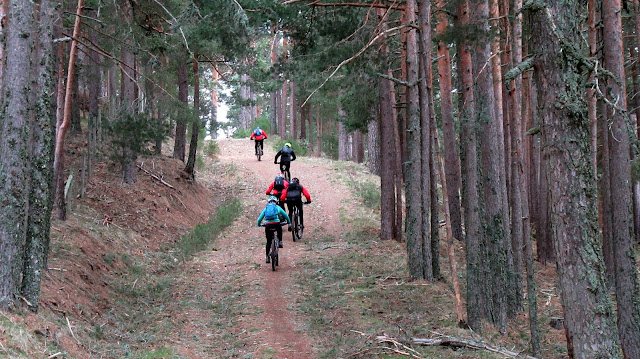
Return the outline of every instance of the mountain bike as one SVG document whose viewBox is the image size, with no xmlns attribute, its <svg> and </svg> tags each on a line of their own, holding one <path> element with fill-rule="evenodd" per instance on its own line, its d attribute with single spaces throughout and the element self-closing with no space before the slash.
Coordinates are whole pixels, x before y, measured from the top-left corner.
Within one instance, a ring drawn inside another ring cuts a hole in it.
<svg viewBox="0 0 640 359">
<path fill-rule="evenodd" d="M 277 230 L 274 228 L 270 228 L 268 235 L 272 237 L 269 255 L 272 268 L 272 271 L 275 271 L 278 264 L 278 249 L 279 249 L 278 245 Z M 288 223 L 285 220 L 284 222 L 280 222 L 280 227 Z M 265 225 L 263 224 L 260 226 L 265 227 Z"/>
<path fill-rule="evenodd" d="M 261 158 L 263 154 L 263 145 L 262 143 L 258 143 L 256 154 L 258 161 L 261 161 Z"/>
<path fill-rule="evenodd" d="M 300 222 L 299 210 L 297 206 L 294 206 L 291 218 L 292 224 L 292 235 L 294 243 L 297 239 L 302 239 L 303 233 L 304 228 Z M 303 206 L 309 204 L 309 202 L 303 202 Z"/>
<path fill-rule="evenodd" d="M 286 165 L 280 162 L 276 162 L 279 166 L 280 172 L 281 172 L 285 175 L 284 176 L 288 183 L 291 179 L 290 170 L 287 169 Z"/>
</svg>

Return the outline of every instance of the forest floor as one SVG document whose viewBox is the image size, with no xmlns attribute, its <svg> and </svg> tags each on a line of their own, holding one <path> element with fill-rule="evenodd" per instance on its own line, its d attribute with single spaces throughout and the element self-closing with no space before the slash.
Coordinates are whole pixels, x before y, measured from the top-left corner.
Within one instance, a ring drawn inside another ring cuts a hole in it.
<svg viewBox="0 0 640 359">
<path fill-rule="evenodd" d="M 404 244 L 391 241 L 379 242 L 379 180 L 357 164 L 302 156 L 292 163 L 291 171 L 310 192 L 313 202 L 305 208 L 305 232 L 302 241 L 293 242 L 285 226 L 279 266 L 275 273 L 265 261 L 264 232 L 255 222 L 266 201 L 265 191 L 278 171 L 267 139 L 263 161 L 256 161 L 251 140 L 218 140 L 219 152 L 199 169 L 195 183 L 188 182 L 182 171 L 183 163 L 165 156 L 144 160 L 135 186 L 121 185 L 117 166 L 98 163 L 84 195 L 78 199 L 67 221 L 53 221 L 51 253 L 44 280 L 40 311 L 36 314 L 22 312 L 0 313 L 0 357 L 45 358 L 374 358 L 504 358 L 490 350 L 443 346 L 410 347 L 380 343 L 375 336 L 386 335 L 395 339 L 456 337 L 519 353 L 528 349 L 528 321 L 525 314 L 513 320 L 508 334 L 503 336 L 488 326 L 481 334 L 458 328 L 444 241 L 440 256 L 443 280 L 435 283 L 408 280 Z M 562 358 L 567 354 L 563 331 L 548 327 L 550 318 L 562 316 L 552 266 L 538 266 L 538 300 L 543 349 L 542 358 Z M 455 243 L 460 273 L 464 273 L 463 243 Z"/>
</svg>

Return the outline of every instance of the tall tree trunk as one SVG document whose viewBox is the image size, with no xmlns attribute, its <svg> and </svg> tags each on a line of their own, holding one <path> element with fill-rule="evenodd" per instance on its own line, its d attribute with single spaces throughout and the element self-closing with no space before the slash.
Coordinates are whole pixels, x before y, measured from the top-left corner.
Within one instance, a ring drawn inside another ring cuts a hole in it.
<svg viewBox="0 0 640 359">
<path fill-rule="evenodd" d="M 320 116 L 320 106 L 316 106 L 316 145 L 315 152 L 318 157 L 321 156 L 322 152 L 322 140 L 323 132 L 322 123 L 322 119 Z"/>
<path fill-rule="evenodd" d="M 120 111 L 123 114 L 135 116 L 138 110 L 137 101 L 137 75 L 135 69 L 135 56 L 133 52 L 133 42 L 130 37 L 125 39 L 121 49 L 123 66 L 121 68 L 122 98 L 122 103 Z M 125 145 L 123 153 L 122 167 L 122 178 L 124 183 L 129 184 L 135 183 L 137 178 L 137 173 L 136 162 L 138 153 L 127 145 Z M 123 0 L 121 5 L 124 10 L 124 16 L 127 21 L 133 21 L 133 10 L 132 5 L 127 1 Z"/>
<path fill-rule="evenodd" d="M 369 170 L 372 174 L 381 175 L 381 163 L 380 165 L 381 157 L 381 147 L 380 145 L 381 141 L 379 121 L 372 120 L 368 123 L 367 140 L 367 162 Z"/>
<path fill-rule="evenodd" d="M 200 102 L 200 91 L 199 68 L 199 55 L 194 53 L 193 62 L 194 88 L 194 97 L 192 121 L 192 127 L 191 136 L 188 159 L 184 170 L 188 175 L 188 179 L 191 181 L 195 181 L 195 167 L 200 126 L 199 112 Z"/>
<path fill-rule="evenodd" d="M 579 1 L 570 0 L 561 2 L 547 2 L 547 9 L 531 9 L 533 49 L 535 49 L 534 66 L 542 107 L 544 151 L 548 164 L 547 182 L 550 193 L 551 217 L 562 305 L 564 310 L 568 348 L 574 358 L 620 358 L 620 352 L 613 308 L 607 292 L 604 275 L 602 257 L 598 242 L 596 191 L 591 162 L 590 145 L 590 131 L 582 81 L 584 74 L 575 59 L 589 53 L 584 43 L 571 41 L 572 48 L 564 47 L 567 39 L 574 39 L 580 36 L 581 25 L 579 21 L 582 9 Z"/>
<path fill-rule="evenodd" d="M 47 258 L 50 241 L 50 222 L 52 209 L 53 169 L 55 104 L 50 98 L 55 89 L 54 70 L 53 23 L 57 15 L 55 5 L 47 0 L 42 0 L 39 5 L 36 21 L 39 27 L 35 58 L 39 59 L 36 71 L 37 78 L 32 89 L 32 101 L 35 105 L 32 127 L 30 167 L 31 178 L 28 219 L 24 255 L 24 263 L 22 273 L 21 294 L 26 300 L 30 309 L 36 311 L 38 307 L 42 275 L 46 269 Z"/>
<path fill-rule="evenodd" d="M 466 232 L 467 285 L 467 314 L 469 326 L 477 332 L 481 332 L 481 320 L 484 315 L 483 294 L 483 288 L 482 283 L 484 275 L 480 264 L 484 257 L 481 248 L 482 235 L 480 219 L 479 176 L 476 126 L 473 121 L 475 110 L 475 98 L 473 90 L 473 76 L 472 59 L 467 39 L 460 39 L 457 45 L 459 54 L 459 61 L 458 68 L 462 91 L 461 102 L 461 113 L 460 117 L 462 127 L 461 140 L 462 148 L 461 155 L 462 179 L 462 205 L 464 209 L 464 217 Z M 456 26 L 462 28 L 468 27 L 469 18 L 468 14 L 469 8 L 469 2 L 465 0 L 460 2 L 457 10 L 458 14 Z"/>
<path fill-rule="evenodd" d="M 492 72 L 483 69 L 491 61 L 490 57 L 491 53 L 488 22 L 489 12 L 488 0 L 471 0 L 470 5 L 470 16 L 471 22 L 476 24 L 480 32 L 479 37 L 475 42 L 475 51 L 473 55 L 473 68 L 475 77 L 476 103 L 475 121 L 480 130 L 480 146 L 483 177 L 483 202 L 485 207 L 483 219 L 486 236 L 484 243 L 488 251 L 485 283 L 489 291 L 489 296 L 484 303 L 487 317 L 502 333 L 506 333 L 507 327 L 507 309 L 509 293 L 513 293 L 513 280 L 510 276 L 513 271 L 513 265 L 510 254 L 511 248 L 509 240 L 508 211 L 505 207 L 506 201 L 505 195 L 506 191 L 504 177 L 504 156 L 503 147 L 499 144 L 503 137 L 498 124 L 501 120 L 496 117 L 493 76 Z"/>
<path fill-rule="evenodd" d="M 437 213 L 432 213 L 432 196 L 437 196 L 437 192 L 433 190 L 431 181 L 435 176 L 432 154 L 432 133 L 431 129 L 432 115 L 432 102 L 431 95 L 432 91 L 431 58 L 431 5 L 430 0 L 418 0 L 418 16 L 417 21 L 419 30 L 417 34 L 418 56 L 418 73 L 419 77 L 418 96 L 420 131 L 420 150 L 421 161 L 420 172 L 422 193 L 421 230 L 423 256 L 423 278 L 429 281 L 434 281 L 433 260 L 434 248 L 432 248 L 432 238 L 437 236 L 433 236 L 432 230 L 438 230 Z M 437 220 L 432 224 L 432 216 Z"/>
<path fill-rule="evenodd" d="M 451 66 L 448 44 L 444 41 L 438 41 L 438 69 L 440 92 L 440 104 L 443 136 L 445 165 L 445 172 L 447 184 L 447 191 L 446 195 L 448 199 L 453 237 L 459 240 L 463 239 L 461 212 L 460 209 L 460 163 L 456 140 L 456 132 L 454 123 L 452 91 Z M 436 16 L 438 20 L 436 27 L 437 36 L 442 36 L 446 33 L 448 25 L 448 18 L 445 11 L 438 11 Z M 438 7 L 442 9 L 445 5 L 444 0 L 438 0 Z"/>
<path fill-rule="evenodd" d="M 175 132 L 175 138 L 173 154 L 173 158 L 178 159 L 184 162 L 185 161 L 186 147 L 186 136 L 187 118 L 183 115 L 179 115 L 176 121 Z M 178 60 L 178 67 L 177 71 L 178 79 L 178 99 L 186 108 L 188 105 L 188 76 L 187 59 L 181 56 Z"/>
<path fill-rule="evenodd" d="M 357 130 L 353 132 L 353 141 L 352 148 L 353 158 L 353 162 L 360 163 L 364 162 L 364 145 L 363 134 L 361 130 Z"/>
<path fill-rule="evenodd" d="M 0 218 L 0 309 L 5 310 L 17 303 L 23 267 L 24 251 L 27 231 L 31 176 L 30 167 L 31 134 L 33 109 L 30 94 L 33 66 L 33 39 L 23 34 L 33 34 L 37 30 L 33 16 L 35 3 L 31 1 L 10 0 L 7 16 L 6 36 L 2 39 L 6 57 L 3 82 L 4 86 L 0 119 L 0 210 L 2 214 Z"/>
<path fill-rule="evenodd" d="M 531 349 L 534 356 L 539 356 L 540 342 L 537 321 L 537 308 L 535 275 L 534 271 L 533 244 L 531 236 L 531 224 L 529 214 L 528 190 L 530 189 L 526 168 L 526 149 L 523 131 L 527 124 L 522 105 L 524 89 L 522 75 L 517 75 L 513 81 L 513 87 L 510 94 L 512 114 L 511 118 L 512 144 L 512 177 L 513 189 L 512 224 L 515 228 L 519 221 L 522 229 L 522 242 L 518 243 L 514 240 L 514 268 L 517 273 L 521 273 L 525 265 L 527 276 L 526 275 L 529 322 L 531 337 Z M 513 4 L 513 11 L 515 15 L 513 20 L 512 47 L 513 64 L 518 65 L 523 61 L 522 30 L 522 23 L 523 17 L 521 11 L 524 0 L 515 0 Z M 515 230 L 511 233 L 515 236 Z"/>
<path fill-rule="evenodd" d="M 626 97 L 623 42 L 622 37 L 621 0 L 603 1 L 602 16 L 603 20 L 604 66 L 614 77 L 607 80 L 607 94 L 612 100 L 608 107 L 611 133 L 609 140 L 610 152 L 610 181 L 612 204 L 612 216 L 613 242 L 615 261 L 615 282 L 619 332 L 622 348 L 626 358 L 640 358 L 640 289 L 638 283 L 637 263 L 634 248 L 634 233 L 632 213 L 632 201 L 630 143 L 630 133 L 635 133 L 634 124 L 629 123 L 626 107 Z"/>
<path fill-rule="evenodd" d="M 406 49 L 407 81 L 410 85 L 406 87 L 407 99 L 407 136 L 408 156 L 405 166 L 406 177 L 405 182 L 406 214 L 406 226 L 405 230 L 406 236 L 407 262 L 410 275 L 412 279 L 424 279 L 424 265 L 422 231 L 422 214 L 424 209 L 422 205 L 422 197 L 425 192 L 422 188 L 422 181 L 421 124 L 419 102 L 419 95 L 417 83 L 419 78 L 418 49 L 417 31 L 413 28 L 406 28 Z M 405 18 L 407 23 L 415 23 L 416 4 L 414 0 L 408 0 L 405 4 Z"/>
<path fill-rule="evenodd" d="M 298 138 L 297 132 L 298 128 L 297 107 L 296 88 L 296 84 L 293 80 L 290 83 L 290 127 L 290 135 L 292 140 L 297 140 Z"/>
<path fill-rule="evenodd" d="M 67 131 L 69 127 L 71 116 L 72 92 L 74 77 L 75 62 L 77 58 L 78 39 L 80 38 L 80 29 L 82 12 L 84 5 L 84 0 L 78 0 L 72 40 L 71 45 L 67 75 L 63 116 L 63 121 L 57 129 L 54 162 L 54 178 L 56 189 L 55 191 L 56 195 L 56 217 L 61 220 L 66 220 L 66 205 L 64 197 L 64 143 Z"/>
<path fill-rule="evenodd" d="M 279 104 L 279 108 L 280 112 L 279 111 L 278 130 L 278 135 L 283 139 L 287 139 L 287 118 L 288 90 L 287 92 L 288 87 L 288 83 L 287 79 L 284 79 L 280 93 L 279 100 L 280 100 Z"/>
<path fill-rule="evenodd" d="M 396 239 L 396 201 L 394 175 L 395 162 L 397 161 L 394 143 L 393 128 L 393 120 L 389 88 L 391 80 L 382 78 L 380 81 L 380 109 L 379 113 L 380 123 L 379 127 L 380 141 L 380 153 L 381 199 L 381 240 Z M 385 52 L 386 48 L 383 44 L 383 55 Z"/>
<path fill-rule="evenodd" d="M 311 112 L 311 104 L 308 103 L 306 104 L 300 108 L 300 134 L 299 139 L 303 142 L 307 140 L 307 122 L 310 122 Z"/>
<path fill-rule="evenodd" d="M 346 120 L 346 112 L 343 107 L 341 101 L 338 100 L 337 106 L 338 108 L 338 119 L 337 123 L 338 129 L 338 160 L 343 161 L 349 161 L 348 144 L 348 135 L 343 121 Z"/>
</svg>

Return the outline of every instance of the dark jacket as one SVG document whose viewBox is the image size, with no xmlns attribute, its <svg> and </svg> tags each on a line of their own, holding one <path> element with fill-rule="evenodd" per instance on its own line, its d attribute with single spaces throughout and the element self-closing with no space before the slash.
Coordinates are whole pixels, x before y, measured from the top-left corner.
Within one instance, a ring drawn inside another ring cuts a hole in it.
<svg viewBox="0 0 640 359">
<path fill-rule="evenodd" d="M 279 157 L 281 157 L 281 162 L 290 162 L 295 160 L 296 156 L 292 148 L 288 147 L 289 146 L 284 146 L 282 149 L 277 152 L 274 162 L 277 162 Z"/>
</svg>

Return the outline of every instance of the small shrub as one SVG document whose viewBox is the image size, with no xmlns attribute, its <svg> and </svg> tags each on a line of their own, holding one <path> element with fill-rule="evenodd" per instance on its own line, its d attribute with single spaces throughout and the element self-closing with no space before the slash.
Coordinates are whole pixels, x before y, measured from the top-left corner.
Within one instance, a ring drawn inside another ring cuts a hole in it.
<svg viewBox="0 0 640 359">
<path fill-rule="evenodd" d="M 220 151 L 219 147 L 216 141 L 207 141 L 204 146 L 203 149 L 204 154 L 209 157 L 212 157 Z"/>
</svg>

